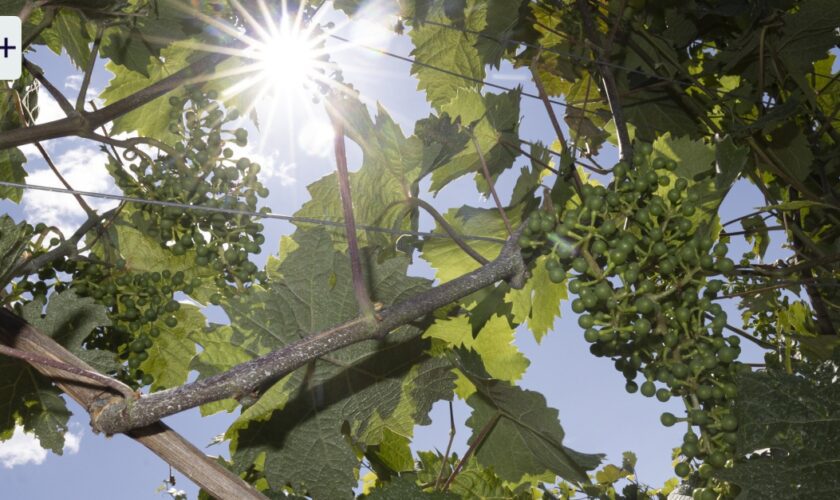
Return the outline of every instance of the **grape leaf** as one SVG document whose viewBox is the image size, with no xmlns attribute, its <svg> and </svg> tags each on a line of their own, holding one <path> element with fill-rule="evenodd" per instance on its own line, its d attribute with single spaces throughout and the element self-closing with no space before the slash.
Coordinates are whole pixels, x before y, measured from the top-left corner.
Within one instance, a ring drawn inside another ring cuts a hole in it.
<svg viewBox="0 0 840 500">
<path fill-rule="evenodd" d="M 115 26 L 109 29 L 100 49 L 102 56 L 108 58 L 111 62 L 143 75 L 147 78 L 151 76 L 148 70 L 151 58 L 159 62 L 161 49 L 176 41 L 183 40 L 187 35 L 200 32 L 195 26 L 191 15 L 187 13 L 183 7 L 176 7 L 176 2 L 158 2 L 148 15 L 137 16 L 130 26 Z"/>
<path fill-rule="evenodd" d="M 484 64 L 499 68 L 503 54 L 519 44 L 511 40 L 514 34 L 514 29 L 519 25 L 519 11 L 523 0 L 487 0 L 487 23 L 482 31 L 482 35 L 476 41 L 476 48 L 481 59 Z"/>
<path fill-rule="evenodd" d="M 179 309 L 171 314 L 179 321 L 175 327 L 169 327 L 164 323 L 159 325 L 162 334 L 153 340 L 152 346 L 147 350 L 149 357 L 139 366 L 144 373 L 154 376 L 152 390 L 156 390 L 175 387 L 184 384 L 187 380 L 190 362 L 196 353 L 195 342 L 190 336 L 191 332 L 201 331 L 205 324 L 205 317 L 197 306 L 182 303 Z"/>
<path fill-rule="evenodd" d="M 290 482 L 297 491 L 324 498 L 349 497 L 356 482 L 354 473 L 358 460 L 352 448 L 344 441 L 346 432 L 359 447 L 382 444 L 389 432 L 406 437 L 410 436 L 416 423 L 428 422 L 427 415 L 434 401 L 451 397 L 454 377 L 449 362 L 427 355 L 428 341 L 419 338 L 415 327 L 405 326 L 391 334 L 385 342 L 367 341 L 332 353 L 296 371 L 273 386 L 235 422 L 229 431 L 234 461 L 238 470 L 244 470 L 264 456 L 266 479 L 275 491 Z M 255 350 L 273 350 L 305 336 L 354 318 L 357 313 L 347 256 L 333 248 L 330 236 L 324 229 L 298 230 L 294 237 L 298 247 L 280 262 L 278 271 L 282 278 L 271 282 L 266 290 L 246 295 L 224 306 L 232 316 L 231 333 L 248 339 L 246 347 Z M 375 255 L 366 252 L 365 265 L 373 299 L 387 305 L 418 292 L 428 286 L 427 280 L 406 277 L 408 257 L 393 257 L 378 263 Z M 301 462 L 304 454 L 311 459 Z"/>
<path fill-rule="evenodd" d="M 500 252 L 503 242 L 508 236 L 506 227 L 497 209 L 486 209 L 464 206 L 459 209 L 451 209 L 444 215 L 445 219 L 458 234 L 499 238 L 499 242 L 480 240 L 469 240 L 468 244 L 478 253 L 489 260 L 496 258 Z M 447 238 L 433 238 L 424 242 L 422 249 L 422 256 L 436 271 L 436 278 L 442 283 L 479 268 L 480 264 L 467 254 L 453 241 Z M 505 210 L 511 223 L 515 227 L 521 222 L 524 205 L 520 205 L 514 208 Z M 436 227 L 435 232 L 445 233 L 440 227 Z"/>
<path fill-rule="evenodd" d="M 388 429 L 383 432 L 382 441 L 377 445 L 368 447 L 366 454 L 380 478 L 385 479 L 392 471 L 397 473 L 410 471 L 414 471 L 414 459 L 410 447 L 410 440 L 406 437 L 398 434 Z"/>
<path fill-rule="evenodd" d="M 22 424 L 25 431 L 34 433 L 42 446 L 58 454 L 62 453 L 64 445 L 64 436 L 68 429 L 67 424 L 70 416 L 60 392 L 54 385 L 25 362 L 3 357 L 0 361 L 0 403 L 0 437 L 8 439 L 17 424 Z M 21 317 L 45 334 L 52 337 L 77 353 L 81 351 L 81 344 L 94 327 L 109 324 L 103 306 L 95 304 L 92 299 L 80 299 L 71 291 L 52 294 L 45 310 L 43 300 L 29 302 L 22 308 Z"/>
<path fill-rule="evenodd" d="M 685 111 L 680 105 L 673 101 L 663 99 L 659 93 L 646 90 L 634 91 L 622 102 L 627 121 L 636 127 L 636 137 L 641 140 L 652 141 L 662 134 L 670 133 L 677 137 L 688 136 L 695 136 L 699 133 L 695 117 Z M 629 90 L 619 88 L 620 92 L 629 92 Z"/>
<path fill-rule="evenodd" d="M 26 180 L 27 174 L 23 167 L 26 162 L 26 158 L 19 148 L 0 149 L 0 180 L 7 182 L 22 183 Z M 0 198 L 9 199 L 17 203 L 22 199 L 23 189 L 4 186 L 0 186 Z"/>
<path fill-rule="evenodd" d="M 539 475 L 549 472 L 572 481 L 588 481 L 587 471 L 597 467 L 604 455 L 584 454 L 563 446 L 564 432 L 558 420 L 558 411 L 547 406 L 545 399 L 541 394 L 525 390 L 502 381 L 490 379 L 477 360 L 471 360 L 468 354 L 462 353 L 459 357 L 460 368 L 477 388 L 477 392 L 466 400 L 474 410 L 466 424 L 474 431 L 468 442 L 474 444 L 480 439 L 475 457 L 484 467 L 491 467 L 503 480 L 517 482 L 526 474 Z"/>
<path fill-rule="evenodd" d="M 108 106 L 141 90 L 183 68 L 188 64 L 188 58 L 196 52 L 175 44 L 162 50 L 160 59 L 149 58 L 148 77 L 112 62 L 106 64 L 106 69 L 115 75 L 100 96 Z M 112 133 L 117 134 L 123 132 L 136 132 L 140 135 L 157 139 L 169 143 L 173 143 L 180 138 L 169 130 L 171 105 L 169 103 L 169 97 L 183 95 L 185 91 L 183 86 L 157 98 L 115 120 Z"/>
<path fill-rule="evenodd" d="M 655 155 L 676 161 L 677 165 L 676 174 L 691 180 L 696 180 L 712 171 L 715 160 L 715 150 L 700 140 L 693 140 L 686 136 L 674 137 L 669 132 L 656 139 L 653 145 Z"/>
<path fill-rule="evenodd" d="M 445 341 L 455 348 L 461 347 L 476 352 L 481 358 L 487 371 L 492 377 L 502 380 L 513 382 L 519 379 L 530 364 L 526 357 L 519 351 L 513 341 L 515 331 L 510 325 L 506 317 L 495 315 L 485 323 L 474 339 L 473 334 L 473 328 L 467 316 L 459 316 L 449 319 L 436 321 L 423 335 L 428 338 L 437 338 Z"/>
<path fill-rule="evenodd" d="M 130 211 L 125 211 L 122 217 L 114 224 L 115 239 L 121 254 L 126 262 L 126 267 L 134 272 L 162 272 L 166 270 L 172 273 L 184 272 L 184 281 L 188 283 L 194 278 L 205 278 L 214 276 L 214 272 L 210 268 L 197 265 L 195 251 L 191 249 L 184 254 L 179 256 L 173 254 L 170 250 L 162 248 L 157 240 L 144 234 L 130 224 Z M 201 287 L 197 287 L 192 296 L 201 302 L 206 302 L 210 296 L 210 291 Z"/>
<path fill-rule="evenodd" d="M 14 269 L 21 255 L 28 245 L 28 241 L 29 233 L 24 222 L 16 223 L 9 215 L 0 216 L 0 268 L 2 271 L 0 285 L 5 286 L 6 280 L 12 277 L 5 275 Z"/>
<path fill-rule="evenodd" d="M 361 147 L 364 155 L 363 164 L 359 170 L 349 174 L 356 224 L 407 229 L 416 229 L 416 215 L 403 216 L 406 212 L 406 200 L 418 194 L 417 182 L 424 163 L 428 158 L 421 140 L 416 137 L 405 138 L 400 128 L 383 108 L 379 107 L 375 123 L 371 119 L 365 106 L 360 101 L 349 99 L 338 104 L 348 137 Z M 336 173 L 331 173 L 307 187 L 312 197 L 295 215 L 342 222 L 344 218 Z M 379 233 L 360 232 L 359 236 L 360 244 L 375 244 L 379 246 L 390 246 L 387 239 Z M 336 234 L 336 248 L 343 249 L 346 245 L 343 227 L 329 228 L 329 232 Z M 376 196 L 364 196 L 364 193 L 376 193 Z"/>
<path fill-rule="evenodd" d="M 119 366 L 115 356 L 112 352 L 96 349 L 88 349 L 83 347 L 84 342 L 96 327 L 111 325 L 105 307 L 89 297 L 81 298 L 72 289 L 50 295 L 45 314 L 42 316 L 43 301 L 36 300 L 23 307 L 23 317 L 31 324 L 45 334 L 51 337 L 75 355 L 102 373 L 114 373 Z"/>
<path fill-rule="evenodd" d="M 381 487 L 373 490 L 361 498 L 372 500 L 454 500 L 458 498 L 464 498 L 453 493 L 436 491 L 432 492 L 425 492 L 416 483 L 416 477 L 412 474 L 405 474 L 388 482 Z"/>
<path fill-rule="evenodd" d="M 781 19 L 784 24 L 780 39 L 777 43 L 778 57 L 783 58 L 790 74 L 803 73 L 811 70 L 811 63 L 825 56 L 827 52 L 836 47 L 840 41 L 836 28 L 840 23 L 840 13 L 837 8 L 837 4 L 832 0 L 811 0 L 802 4 L 796 12 L 784 14 Z"/>
<path fill-rule="evenodd" d="M 733 468 L 721 469 L 716 473 L 718 477 L 735 483 L 742 488 L 739 498 L 784 499 L 837 498 L 840 494 L 840 386 L 836 382 L 838 365 L 828 362 L 812 376 L 805 377 L 775 372 L 748 373 L 739 375 L 736 381 L 738 389 L 735 411 L 739 422 L 737 449 L 738 455 L 754 454 L 750 458 L 737 460 Z"/>
<path fill-rule="evenodd" d="M 85 70 L 91 55 L 89 45 L 92 40 L 88 33 L 85 20 L 75 11 L 61 8 L 55 16 L 51 24 L 40 35 L 50 49 L 58 55 L 62 55 L 62 49 L 66 51 L 74 65 L 79 69 Z"/>
<path fill-rule="evenodd" d="M 540 256 L 532 272 L 532 276 L 521 289 L 510 289 L 504 300 L 512 305 L 513 318 L 518 323 L 527 323 L 538 343 L 553 327 L 555 319 L 560 316 L 560 303 L 569 298 L 565 282 L 558 284 L 551 281 L 545 268 L 546 256 Z"/>
<path fill-rule="evenodd" d="M 485 72 L 475 45 L 479 36 L 444 27 L 427 24 L 419 24 L 413 28 L 409 34 L 415 47 L 412 53 L 416 60 L 427 62 L 436 67 L 467 78 L 446 73 L 418 64 L 412 65 L 412 72 L 418 79 L 418 89 L 426 92 L 427 100 L 437 110 L 451 101 L 462 88 L 478 90 L 481 86 L 480 81 L 484 79 Z M 486 26 L 486 1 L 468 0 L 463 11 L 463 28 L 473 31 L 480 31 Z M 447 25 L 451 23 L 445 10 L 446 0 L 436 0 L 426 11 L 426 20 Z"/>
<path fill-rule="evenodd" d="M 467 174 L 474 173 L 477 187 L 485 195 L 489 194 L 489 187 L 483 174 L 482 155 L 492 179 L 496 179 L 504 170 L 511 167 L 516 156 L 516 148 L 519 142 L 518 134 L 520 91 L 516 90 L 500 94 L 482 94 L 473 89 L 459 89 L 452 100 L 441 107 L 443 111 L 470 128 L 475 141 L 470 140 L 465 143 L 463 149 L 447 162 L 436 166 L 432 171 L 432 184 L 430 189 L 434 192 L 438 192 L 451 181 Z M 476 147 L 476 141 L 481 152 Z"/>
<path fill-rule="evenodd" d="M 724 189 L 728 190 L 741 174 L 747 165 L 749 160 L 749 148 L 737 146 L 729 135 L 725 139 L 718 142 L 715 147 L 715 160 L 716 168 L 715 183 L 718 190 Z"/>
</svg>

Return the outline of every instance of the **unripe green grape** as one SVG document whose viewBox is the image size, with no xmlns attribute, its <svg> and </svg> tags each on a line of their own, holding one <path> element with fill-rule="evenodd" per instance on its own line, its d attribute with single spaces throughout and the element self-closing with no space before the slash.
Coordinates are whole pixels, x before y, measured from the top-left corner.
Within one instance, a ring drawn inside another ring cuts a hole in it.
<svg viewBox="0 0 840 500">
<path fill-rule="evenodd" d="M 554 268 L 549 271 L 549 279 L 554 283 L 559 283 L 563 282 L 566 278 L 566 274 L 563 269 L 558 267 L 559 268 Z"/>
<path fill-rule="evenodd" d="M 670 427 L 674 425 L 678 420 L 676 416 L 669 412 L 666 412 L 661 415 L 660 420 L 662 424 L 666 427 Z"/>
<path fill-rule="evenodd" d="M 721 468 L 725 466 L 726 460 L 726 456 L 722 452 L 718 451 L 714 451 L 707 457 L 705 461 L 713 467 L 716 468 Z"/>
<path fill-rule="evenodd" d="M 656 392 L 656 387 L 654 383 L 650 381 L 646 381 L 641 385 L 640 390 L 641 394 L 646 397 L 653 397 Z"/>
</svg>

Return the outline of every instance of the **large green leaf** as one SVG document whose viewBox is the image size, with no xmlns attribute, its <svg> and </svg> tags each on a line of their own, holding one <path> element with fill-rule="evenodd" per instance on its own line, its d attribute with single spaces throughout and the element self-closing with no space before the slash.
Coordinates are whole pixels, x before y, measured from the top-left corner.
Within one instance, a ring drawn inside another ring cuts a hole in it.
<svg viewBox="0 0 840 500">
<path fill-rule="evenodd" d="M 5 286 L 7 280 L 12 279 L 9 275 L 15 268 L 23 252 L 29 244 L 30 231 L 27 228 L 24 222 L 17 224 L 9 215 L 4 215 L 0 217 L 0 276 L 3 280 L 0 284 L 0 286 Z"/>
<path fill-rule="evenodd" d="M 176 44 L 161 51 L 161 59 L 149 58 L 147 76 L 110 61 L 105 68 L 115 75 L 109 82 L 107 88 L 99 95 L 108 105 L 134 94 L 139 91 L 185 67 L 194 51 L 187 49 Z M 112 133 L 136 132 L 140 135 L 157 139 L 173 144 L 179 137 L 169 131 L 171 105 L 169 103 L 169 96 L 183 94 L 183 87 L 155 99 L 115 120 Z"/>
<path fill-rule="evenodd" d="M 163 2 L 157 2 L 148 14 L 137 16 L 130 25 L 116 25 L 107 30 L 100 49 L 102 56 L 108 58 L 110 62 L 141 74 L 146 77 L 151 76 L 148 70 L 151 60 L 159 61 L 161 49 L 173 43 L 185 39 L 188 33 L 195 33 L 195 19 L 185 11 L 189 10 L 184 0 L 170 0 Z M 182 7 L 175 7 L 179 2 Z"/>
<path fill-rule="evenodd" d="M 467 134 L 471 134 L 471 140 L 465 142 L 463 149 L 453 156 L 448 162 L 436 165 L 432 171 L 432 191 L 437 192 L 453 180 L 467 174 L 474 174 L 478 189 L 485 195 L 489 194 L 489 187 L 483 172 L 482 156 L 492 179 L 496 179 L 503 171 L 511 167 L 517 154 L 520 94 L 519 90 L 498 94 L 482 94 L 476 89 L 459 89 L 449 102 L 441 106 L 442 111 L 469 128 Z"/>
<path fill-rule="evenodd" d="M 558 420 L 558 411 L 547 406 L 545 399 L 541 394 L 516 387 L 504 382 L 488 378 L 476 361 L 461 355 L 461 368 L 478 390 L 466 400 L 474 410 L 466 424 L 474 431 L 469 440 L 471 444 L 480 439 L 475 457 L 484 467 L 491 467 L 503 480 L 517 482 L 526 475 L 541 475 L 548 472 L 572 481 L 588 482 L 587 472 L 597 467 L 603 456 L 580 453 L 563 445 L 564 432 Z"/>
<path fill-rule="evenodd" d="M 0 149 L 0 180 L 7 182 L 24 183 L 27 174 L 23 167 L 26 162 L 26 157 L 18 148 Z M 9 199 L 17 203 L 21 200 L 23 189 L 15 188 L 4 186 L 0 186 L 0 198 Z"/>
<path fill-rule="evenodd" d="M 352 495 L 358 458 L 344 436 L 348 435 L 360 448 L 381 444 L 389 433 L 410 437 L 415 423 L 428 423 L 427 415 L 434 401 L 451 397 L 454 382 L 450 363 L 427 355 L 428 341 L 419 338 L 416 328 L 405 326 L 393 333 L 384 341 L 368 341 L 339 350 L 309 364 L 270 387 L 255 404 L 247 409 L 229 431 L 234 461 L 238 470 L 244 470 L 264 457 L 266 478 L 275 491 L 289 482 L 298 491 L 319 498 L 343 498 Z M 236 352 L 272 350 L 355 317 L 357 312 L 347 256 L 333 249 L 330 235 L 322 229 L 295 233 L 296 248 L 279 263 L 278 271 L 282 278 L 271 282 L 268 288 L 224 305 L 232 320 L 231 334 L 245 339 L 245 347 L 237 346 Z M 375 255 L 365 254 L 366 274 L 374 300 L 387 305 L 406 298 L 426 288 L 428 281 L 406 276 L 407 258 L 398 256 L 378 263 Z M 224 359 L 237 355 L 220 356 L 217 345 L 215 356 Z M 202 364 L 211 362 L 210 356 L 202 358 Z"/>
<path fill-rule="evenodd" d="M 739 499 L 787 499 L 840 498 L 840 387 L 837 383 L 837 365 L 829 361 L 814 374 L 807 376 L 792 375 L 776 372 L 750 373 L 740 375 L 737 380 L 738 392 L 735 409 L 739 424 L 737 450 L 739 455 L 753 454 L 750 458 L 737 460 L 734 468 L 718 470 L 718 477 L 735 483 L 743 489 Z"/>
<path fill-rule="evenodd" d="M 363 164 L 359 170 L 349 174 L 353 203 L 354 215 L 357 225 L 366 225 L 407 229 L 416 229 L 416 217 L 413 212 L 403 217 L 408 207 L 405 202 L 418 194 L 417 184 L 424 162 L 431 159 L 420 139 L 416 137 L 405 138 L 400 128 L 380 106 L 375 122 L 371 119 L 366 107 L 358 100 L 349 99 L 336 104 L 340 110 L 340 115 L 345 121 L 346 135 L 361 147 L 364 155 Z M 342 222 L 344 218 L 341 203 L 337 174 L 331 173 L 307 187 L 312 198 L 294 215 Z M 381 234 L 361 231 L 359 237 L 361 244 L 369 243 L 381 246 L 390 246 Z M 337 248 L 346 248 L 344 227 L 328 229 L 337 236 Z"/>
<path fill-rule="evenodd" d="M 499 239 L 499 242 L 480 240 L 471 240 L 467 241 L 471 248 L 490 261 L 497 257 L 508 234 L 503 220 L 497 208 L 485 209 L 465 206 L 458 209 L 451 209 L 444 216 L 446 220 L 458 234 L 465 235 L 480 236 Z M 467 254 L 452 239 L 442 238 L 433 238 L 423 243 L 422 256 L 436 271 L 436 278 L 441 282 L 446 282 L 480 267 L 479 263 Z M 514 228 L 521 222 L 524 204 L 505 212 Z M 441 228 L 437 227 L 434 232 L 445 233 Z"/>
<path fill-rule="evenodd" d="M 185 282 L 189 282 L 194 278 L 205 278 L 215 276 L 214 272 L 208 267 L 196 265 L 196 255 L 194 250 L 189 250 L 184 254 L 179 256 L 175 255 L 169 250 L 161 247 L 158 239 L 145 235 L 129 223 L 130 218 L 127 213 L 114 224 L 115 242 L 119 249 L 120 253 L 125 260 L 127 269 L 137 273 L 168 271 L 172 273 L 183 272 Z M 206 302 L 211 292 L 203 287 L 197 287 L 192 296 L 201 302 Z"/>
<path fill-rule="evenodd" d="M 413 65 L 412 72 L 419 80 L 418 89 L 426 92 L 427 99 L 435 109 L 439 109 L 451 101 L 460 89 L 469 89 L 478 90 L 485 75 L 484 68 L 475 45 L 479 36 L 453 29 L 429 24 L 417 24 L 409 34 L 415 47 L 411 54 L 419 61 L 450 72 L 446 73 L 418 64 Z M 487 4 L 483 1 L 468 0 L 463 11 L 462 27 L 472 31 L 480 31 L 485 28 Z M 451 24 L 446 8 L 447 0 L 435 0 L 426 10 L 427 20 L 443 24 Z"/>
<path fill-rule="evenodd" d="M 24 306 L 23 317 L 31 324 L 45 334 L 52 337 L 78 357 L 99 371 L 105 373 L 115 372 L 119 365 L 114 354 L 108 351 L 84 348 L 84 342 L 95 328 L 111 324 L 104 306 L 89 297 L 81 298 L 71 289 L 50 295 L 45 315 L 42 311 L 44 305 L 42 301 L 34 301 Z"/>
<path fill-rule="evenodd" d="M 16 425 L 23 425 L 25 431 L 34 433 L 42 446 L 58 454 L 63 453 L 64 439 L 70 414 L 57 388 L 28 364 L 11 358 L 0 357 L 0 436 L 4 439 L 10 437 Z M 23 307 L 22 317 L 45 334 L 54 338 L 75 353 L 81 352 L 81 344 L 94 327 L 109 324 L 103 307 L 94 303 L 91 299 L 80 299 L 71 290 L 58 294 L 52 294 L 45 310 L 43 301 L 33 301 Z"/>
<path fill-rule="evenodd" d="M 676 174 L 687 179 L 694 179 L 705 176 L 713 170 L 715 159 L 715 149 L 700 140 L 693 140 L 686 136 L 675 137 L 669 132 L 656 139 L 653 145 L 656 155 L 671 159 L 677 162 Z"/>
<path fill-rule="evenodd" d="M 810 0 L 806 2 L 801 2 L 798 11 L 791 13 L 786 13 L 781 19 L 784 24 L 778 44 L 776 56 L 782 58 L 791 73 L 804 72 L 810 69 L 812 61 L 822 59 L 831 49 L 835 49 L 840 41 L 840 35 L 837 31 L 837 26 L 840 26 L 840 12 L 834 0 Z"/>
<path fill-rule="evenodd" d="M 459 316 L 451 319 L 439 320 L 424 333 L 424 337 L 437 338 L 445 341 L 455 348 L 462 347 L 475 352 L 480 356 L 487 371 L 492 377 L 502 380 L 513 382 L 519 379 L 530 364 L 526 357 L 519 351 L 513 341 L 515 332 L 505 316 L 494 316 L 485 323 L 474 339 L 473 334 L 473 328 L 467 316 Z"/>
<path fill-rule="evenodd" d="M 205 325 L 205 318 L 198 307 L 190 304 L 181 304 L 180 308 L 172 315 L 179 321 L 175 327 L 169 327 L 165 323 L 160 325 L 161 335 L 153 340 L 153 344 L 147 351 L 150 357 L 140 365 L 140 369 L 154 377 L 153 390 L 176 387 L 185 383 L 188 377 L 190 363 L 196 352 L 195 342 L 191 337 L 192 332 L 201 332 Z"/>
<path fill-rule="evenodd" d="M 368 494 L 361 497 L 367 500 L 454 500 L 463 497 L 454 493 L 437 491 L 429 492 L 425 492 L 416 482 L 416 477 L 412 474 L 405 474 L 386 483 L 380 487 L 373 490 Z"/>
<path fill-rule="evenodd" d="M 559 284 L 551 281 L 545 268 L 546 257 L 541 256 L 533 269 L 531 277 L 522 289 L 510 289 L 504 300 L 512 305 L 513 318 L 518 323 L 527 323 L 535 338 L 539 342 L 553 327 L 556 318 L 560 316 L 560 303 L 568 298 L 568 294 L 565 282 Z"/>
<path fill-rule="evenodd" d="M 64 50 L 78 69 L 85 70 L 91 55 L 89 45 L 92 41 L 87 29 L 85 21 L 81 15 L 74 10 L 60 9 L 49 26 L 40 35 L 50 49 L 60 56 Z"/>
</svg>

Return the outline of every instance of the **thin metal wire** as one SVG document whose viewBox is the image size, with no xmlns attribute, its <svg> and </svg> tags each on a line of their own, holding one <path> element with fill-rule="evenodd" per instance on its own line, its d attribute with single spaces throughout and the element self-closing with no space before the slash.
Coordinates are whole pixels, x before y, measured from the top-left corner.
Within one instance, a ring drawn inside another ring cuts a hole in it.
<svg viewBox="0 0 840 500">
<path fill-rule="evenodd" d="M 202 211 L 225 214 L 250 216 L 255 218 L 281 220 L 294 223 L 306 223 L 344 228 L 345 223 L 314 218 L 273 213 L 263 213 L 229 208 L 202 206 L 162 200 L 153 200 L 106 193 L 93 192 L 39 185 L 0 181 L 0 186 L 22 189 L 26 189 L 114 200 L 143 204 L 180 208 L 187 210 Z M 375 226 L 357 224 L 356 228 L 365 231 L 398 235 L 410 235 L 428 238 L 451 239 L 448 235 L 440 233 L 394 229 Z M 461 239 L 483 241 L 504 244 L 506 240 L 476 235 L 460 235 Z"/>
<path fill-rule="evenodd" d="M 517 89 L 493 83 L 439 67 L 408 57 L 397 54 L 375 47 L 354 41 L 335 34 L 330 34 L 328 37 L 341 41 L 350 45 L 358 47 L 406 62 L 414 64 L 462 79 L 508 92 L 511 92 Z M 555 105 L 581 111 L 586 113 L 595 114 L 596 112 L 549 98 L 549 102 Z M 538 95 L 519 89 L 521 96 L 543 101 Z"/>
<path fill-rule="evenodd" d="M 483 32 L 460 27 L 448 24 L 424 19 L 425 20 L 416 20 L 423 24 L 427 24 L 480 37 L 494 41 L 503 46 L 512 45 L 520 45 L 571 59 L 575 59 L 581 62 L 587 62 L 596 63 L 594 59 L 569 52 L 562 51 L 552 47 L 545 47 L 538 44 L 512 39 L 503 39 Z M 618 69 L 650 78 L 683 86 L 690 86 L 694 84 L 686 80 L 679 80 L 650 73 L 616 63 L 605 61 L 600 64 Z"/>
</svg>

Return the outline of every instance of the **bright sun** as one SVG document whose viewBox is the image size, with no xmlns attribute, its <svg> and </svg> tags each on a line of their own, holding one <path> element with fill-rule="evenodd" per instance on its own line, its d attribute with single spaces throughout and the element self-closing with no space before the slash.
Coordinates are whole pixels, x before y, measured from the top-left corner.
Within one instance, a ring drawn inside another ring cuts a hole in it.
<svg viewBox="0 0 840 500">
<path fill-rule="evenodd" d="M 308 89 L 318 76 L 317 66 L 319 62 L 318 57 L 317 42 L 310 34 L 295 23 L 289 22 L 285 16 L 280 24 L 272 29 L 267 40 L 261 41 L 253 46 L 254 55 L 266 84 L 278 90 L 289 91 Z"/>
</svg>

